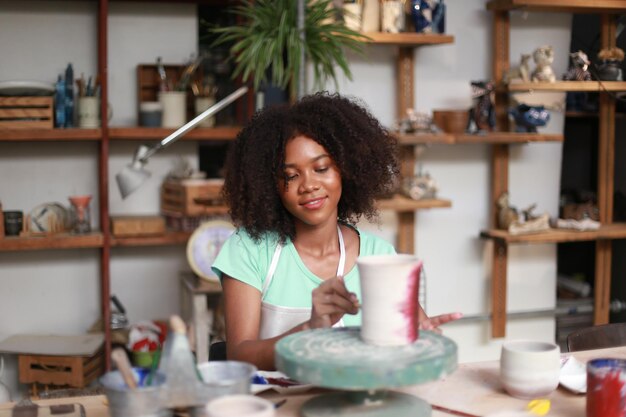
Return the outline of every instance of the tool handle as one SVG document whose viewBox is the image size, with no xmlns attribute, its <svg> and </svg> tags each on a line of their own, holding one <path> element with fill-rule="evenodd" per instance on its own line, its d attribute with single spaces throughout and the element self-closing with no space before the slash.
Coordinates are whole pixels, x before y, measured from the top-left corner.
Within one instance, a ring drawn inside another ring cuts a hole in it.
<svg viewBox="0 0 626 417">
<path fill-rule="evenodd" d="M 117 348 L 112 351 L 111 356 L 112 360 L 116 365 L 124 381 L 132 391 L 137 388 L 137 383 L 134 377 L 131 366 L 125 351 L 121 348 Z"/>
<path fill-rule="evenodd" d="M 173 332 L 178 334 L 182 334 L 185 335 L 186 333 L 186 325 L 184 321 L 177 315 L 172 315 L 170 318 L 170 326 Z"/>
</svg>

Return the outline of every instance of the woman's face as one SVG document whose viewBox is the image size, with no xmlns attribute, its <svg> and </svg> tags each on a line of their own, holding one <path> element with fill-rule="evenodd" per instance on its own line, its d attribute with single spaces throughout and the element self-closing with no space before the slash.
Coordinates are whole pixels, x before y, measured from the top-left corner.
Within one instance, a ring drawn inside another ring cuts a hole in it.
<svg viewBox="0 0 626 417">
<path fill-rule="evenodd" d="M 338 210 L 338 205 L 342 191 L 341 176 L 337 167 L 324 147 L 308 137 L 300 135 L 288 141 L 285 150 L 285 170 L 278 184 L 279 192 L 284 206 L 298 221 L 310 226 L 321 225 L 328 221 L 336 222 Z"/>
</svg>

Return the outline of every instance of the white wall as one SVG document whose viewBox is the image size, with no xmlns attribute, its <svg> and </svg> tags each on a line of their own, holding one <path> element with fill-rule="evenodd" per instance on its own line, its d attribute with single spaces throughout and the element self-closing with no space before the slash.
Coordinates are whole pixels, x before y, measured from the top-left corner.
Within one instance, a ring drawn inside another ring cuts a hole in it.
<svg viewBox="0 0 626 417">
<path fill-rule="evenodd" d="M 489 148 L 485 145 L 432 146 L 423 153 L 424 168 L 438 181 L 442 197 L 452 199 L 453 208 L 418 212 L 416 230 L 418 255 L 426 261 L 428 276 L 427 308 L 430 315 L 459 310 L 468 315 L 489 313 L 490 245 L 478 238 L 478 231 L 488 225 L 489 199 Z M 97 250 L 68 250 L 25 253 L 0 253 L 0 340 L 18 332 L 83 333 L 99 316 L 99 258 Z M 0 1 L 0 80 L 29 79 L 52 82 L 72 61 L 76 75 L 96 73 L 95 4 L 70 1 Z M 166 62 L 183 63 L 197 48 L 197 23 L 194 5 L 112 2 L 109 23 L 109 74 L 110 102 L 113 109 L 112 125 L 131 125 L 135 123 L 135 66 L 140 63 L 152 63 L 159 54 Z M 448 0 L 447 31 L 455 36 L 455 44 L 416 49 L 416 110 L 429 113 L 434 108 L 469 107 L 469 81 L 490 77 L 490 16 L 481 0 Z M 56 201 L 66 204 L 68 195 L 97 192 L 97 153 L 95 143 L 45 143 L 19 144 L 0 143 L 0 200 L 5 208 L 28 211 L 42 202 Z M 168 316 L 178 310 L 177 272 L 186 266 L 183 246 L 112 249 L 111 289 L 127 307 L 131 321 Z M 511 153 L 510 185 L 512 204 L 523 207 L 537 201 L 539 210 L 556 214 L 560 165 L 560 144 L 534 144 L 515 146 Z M 555 304 L 556 251 L 554 245 L 512 246 L 509 258 L 509 310 L 548 309 Z M 351 56 L 354 81 L 341 80 L 339 92 L 361 96 L 385 125 L 392 125 L 396 113 L 394 83 L 395 47 L 368 46 L 366 58 Z M 556 51 L 555 70 L 558 75 L 566 69 L 570 15 L 529 15 L 526 21 L 520 13 L 512 15 L 512 60 L 549 39 Z M 110 189 L 111 214 L 158 213 L 158 186 L 177 154 L 197 165 L 195 143 L 180 142 L 150 160 L 149 167 L 153 173 L 151 182 L 123 202 L 114 188 Z M 459 343 L 461 361 L 497 358 L 500 340 L 490 339 L 488 323 L 447 325 L 445 333 Z M 551 318 L 508 322 L 507 336 L 553 340 L 555 323 Z M 137 143 L 112 143 L 109 186 L 114 187 L 114 175 L 131 157 Z M 4 355 L 8 366 L 2 379 L 16 393 L 18 389 L 15 357 Z M 384 212 L 381 236 L 394 240 L 395 216 Z M 563 119 L 554 113 L 548 131 L 562 132 Z M 93 217 L 97 219 L 97 200 L 92 202 Z"/>
</svg>

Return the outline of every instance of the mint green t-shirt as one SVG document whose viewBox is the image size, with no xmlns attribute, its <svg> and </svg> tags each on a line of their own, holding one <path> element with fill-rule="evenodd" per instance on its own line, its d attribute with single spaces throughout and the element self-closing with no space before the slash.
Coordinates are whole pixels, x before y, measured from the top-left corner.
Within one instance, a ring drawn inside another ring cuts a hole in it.
<svg viewBox="0 0 626 417">
<path fill-rule="evenodd" d="M 212 266 L 213 270 L 221 280 L 224 274 L 239 280 L 261 291 L 273 256 L 278 243 L 277 238 L 272 235 L 264 236 L 259 242 L 255 242 L 243 229 L 238 229 L 223 245 Z M 272 280 L 262 300 L 273 305 L 287 307 L 312 307 L 311 292 L 324 281 L 316 276 L 305 266 L 292 242 L 288 240 L 284 245 Z M 360 251 L 359 256 L 392 254 L 396 253 L 394 247 L 386 241 L 370 233 L 358 231 L 360 238 Z M 343 276 L 348 290 L 355 293 L 361 300 L 358 269 L 356 265 Z M 356 315 L 344 315 L 343 320 L 345 325 L 361 325 L 361 313 Z"/>
</svg>

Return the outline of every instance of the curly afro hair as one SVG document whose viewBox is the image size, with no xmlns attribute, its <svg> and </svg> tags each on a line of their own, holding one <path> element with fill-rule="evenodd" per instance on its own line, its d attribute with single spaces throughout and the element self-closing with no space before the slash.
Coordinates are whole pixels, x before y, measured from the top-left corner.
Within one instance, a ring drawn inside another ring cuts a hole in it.
<svg viewBox="0 0 626 417">
<path fill-rule="evenodd" d="M 369 220 L 377 219 L 375 200 L 392 190 L 399 172 L 397 156 L 397 141 L 362 104 L 337 94 L 317 93 L 303 98 L 294 104 L 273 106 L 257 112 L 240 132 L 228 153 L 225 164 L 225 182 L 223 194 L 230 209 L 231 218 L 236 226 L 245 229 L 252 238 L 257 240 L 267 232 L 276 233 L 280 241 L 295 238 L 295 226 L 293 217 L 283 206 L 278 189 L 278 182 L 284 175 L 285 147 L 289 140 L 301 135 L 311 138 L 324 147 L 339 169 L 342 181 L 342 193 L 338 208 L 338 221 L 348 224 L 356 224 L 362 215 Z"/>
</svg>

